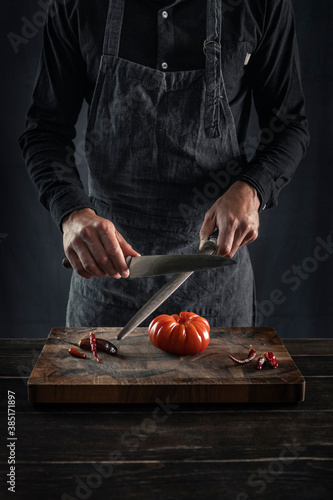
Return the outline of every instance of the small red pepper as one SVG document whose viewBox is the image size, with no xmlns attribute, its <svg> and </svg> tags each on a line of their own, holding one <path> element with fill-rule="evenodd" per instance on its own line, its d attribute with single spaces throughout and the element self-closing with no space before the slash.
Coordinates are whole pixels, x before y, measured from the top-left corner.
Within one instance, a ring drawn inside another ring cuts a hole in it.
<svg viewBox="0 0 333 500">
<path fill-rule="evenodd" d="M 97 355 L 96 338 L 94 333 L 92 332 L 91 331 L 89 335 L 90 339 L 90 342 L 91 350 L 95 358 L 98 363 L 102 363 L 104 361 L 100 361 Z"/>
<path fill-rule="evenodd" d="M 266 358 L 264 357 L 259 357 L 258 361 L 257 362 L 257 368 L 258 370 L 262 370 L 264 364 L 266 360 Z"/>
<path fill-rule="evenodd" d="M 74 348 L 70 348 L 68 351 L 69 354 L 75 357 L 82 358 L 87 358 L 86 354 L 84 353 L 79 352 L 78 350 Z"/>
<path fill-rule="evenodd" d="M 269 363 L 270 363 L 273 368 L 277 368 L 278 367 L 278 363 L 276 358 L 273 352 L 266 352 L 265 355 L 265 357 Z"/>
<path fill-rule="evenodd" d="M 248 354 L 248 357 L 242 360 L 237 359 L 234 357 L 230 355 L 228 355 L 231 360 L 238 364 L 246 364 L 248 363 L 254 359 L 256 355 L 256 351 L 250 345 L 251 349 Z"/>
</svg>

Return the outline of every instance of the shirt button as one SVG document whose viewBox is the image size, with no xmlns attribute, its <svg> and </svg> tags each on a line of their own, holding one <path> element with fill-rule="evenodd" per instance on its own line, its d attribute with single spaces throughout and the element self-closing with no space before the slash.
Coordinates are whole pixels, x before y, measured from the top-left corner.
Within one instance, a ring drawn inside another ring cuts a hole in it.
<svg viewBox="0 0 333 500">
<path fill-rule="evenodd" d="M 167 11 L 163 11 L 162 13 L 162 17 L 166 19 L 167 17 L 168 19 L 168 12 Z"/>
<path fill-rule="evenodd" d="M 162 65 L 161 65 L 164 70 L 166 70 L 168 68 L 168 64 L 165 62 L 163 62 Z"/>
</svg>

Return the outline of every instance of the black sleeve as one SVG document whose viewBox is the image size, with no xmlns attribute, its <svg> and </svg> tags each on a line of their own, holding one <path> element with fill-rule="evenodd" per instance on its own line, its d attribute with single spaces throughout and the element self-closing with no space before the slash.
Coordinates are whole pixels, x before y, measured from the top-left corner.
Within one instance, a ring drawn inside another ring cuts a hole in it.
<svg viewBox="0 0 333 500">
<path fill-rule="evenodd" d="M 61 230 L 61 220 L 68 214 L 77 209 L 88 207 L 93 208 L 88 196 L 84 190 L 75 164 L 73 155 L 74 149 L 73 140 L 75 136 L 75 124 L 83 102 L 87 83 L 86 68 L 75 33 L 76 15 L 72 5 L 76 2 L 59 2 L 55 0 L 51 0 L 46 24 L 44 30 L 43 44 L 39 67 L 31 105 L 28 111 L 25 131 L 19 141 L 28 170 L 29 174 L 38 190 L 41 203 L 50 211 L 57 225 Z"/>
<path fill-rule="evenodd" d="M 250 77 L 252 84 L 254 102 L 258 115 L 260 130 L 260 142 L 254 157 L 247 166 L 241 178 L 255 187 L 261 200 L 261 209 L 270 208 L 276 205 L 279 192 L 292 178 L 298 165 L 305 153 L 309 142 L 308 128 L 304 108 L 304 100 L 301 83 L 300 68 L 293 9 L 290 0 L 266 0 L 265 24 L 262 37 L 258 46 L 252 55 L 249 64 Z"/>
</svg>

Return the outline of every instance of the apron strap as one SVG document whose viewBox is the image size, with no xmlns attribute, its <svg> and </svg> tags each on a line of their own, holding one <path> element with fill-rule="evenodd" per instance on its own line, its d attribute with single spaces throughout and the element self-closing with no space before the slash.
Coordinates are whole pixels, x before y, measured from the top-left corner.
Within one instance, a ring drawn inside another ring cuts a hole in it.
<svg viewBox="0 0 333 500">
<path fill-rule="evenodd" d="M 222 0 L 207 0 L 206 38 L 203 49 L 206 56 L 206 102 L 204 124 L 206 137 L 213 138 L 221 137 L 220 110 L 221 86 L 221 35 L 222 13 Z"/>
<path fill-rule="evenodd" d="M 109 5 L 106 23 L 104 38 L 103 50 L 103 54 L 108 55 L 118 56 L 119 50 L 121 32 L 125 5 L 125 0 L 109 0 Z"/>
</svg>

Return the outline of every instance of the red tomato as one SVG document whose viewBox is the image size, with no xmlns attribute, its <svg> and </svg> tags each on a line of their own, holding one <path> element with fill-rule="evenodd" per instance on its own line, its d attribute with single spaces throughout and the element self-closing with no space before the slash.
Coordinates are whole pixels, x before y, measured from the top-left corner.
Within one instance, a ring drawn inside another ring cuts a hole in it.
<svg viewBox="0 0 333 500">
<path fill-rule="evenodd" d="M 209 343 L 210 337 L 210 325 L 206 319 L 191 312 L 181 312 L 180 315 L 175 314 L 171 315 L 164 314 L 157 317 L 151 322 L 148 328 L 148 334 L 150 340 L 154 346 L 166 352 L 183 355 L 188 354 L 196 354 L 206 349 Z"/>
</svg>

